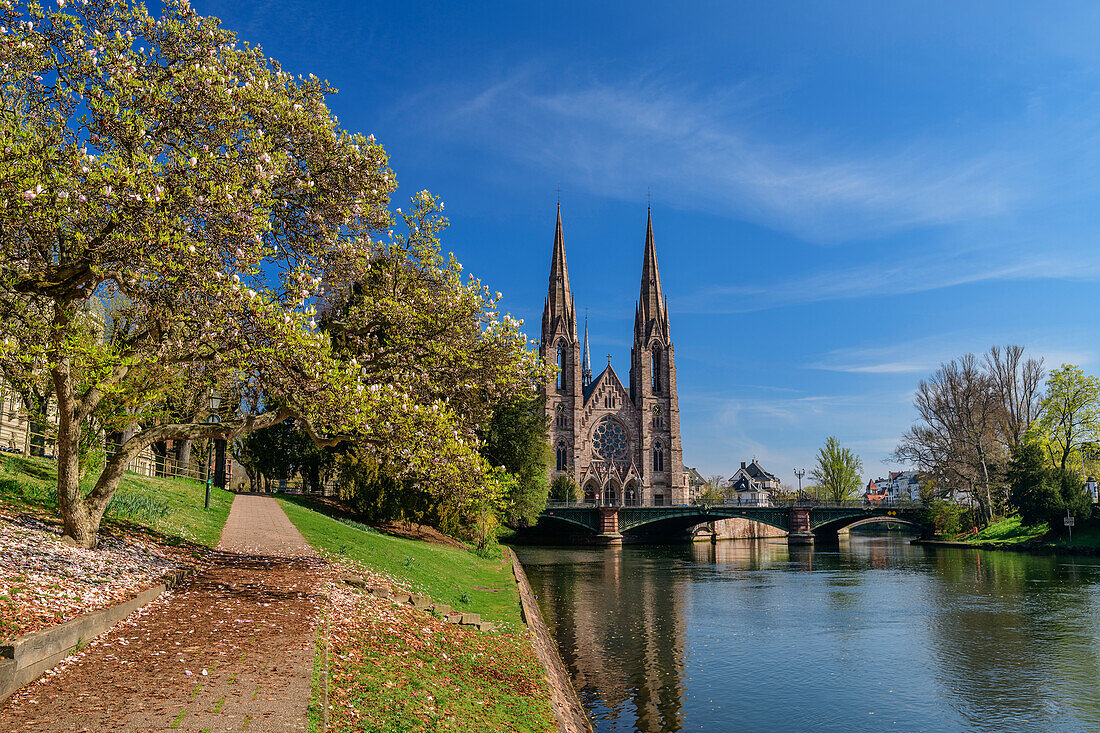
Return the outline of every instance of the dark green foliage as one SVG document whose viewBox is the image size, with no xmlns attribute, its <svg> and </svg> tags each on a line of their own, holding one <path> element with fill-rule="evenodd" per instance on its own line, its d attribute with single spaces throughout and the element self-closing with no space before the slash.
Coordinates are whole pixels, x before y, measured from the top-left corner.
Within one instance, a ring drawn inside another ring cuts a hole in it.
<svg viewBox="0 0 1100 733">
<path fill-rule="evenodd" d="M 300 473 L 310 492 L 321 492 L 327 474 L 334 468 L 334 456 L 332 451 L 319 449 L 303 430 L 298 429 L 293 420 L 287 420 L 271 427 L 250 433 L 243 439 L 235 452 L 237 459 L 250 471 L 259 475 L 270 490 L 270 483 L 290 479 Z"/>
<path fill-rule="evenodd" d="M 1048 521 L 1053 529 L 1063 528 L 1062 518 L 1068 513 L 1080 520 L 1091 516 L 1090 498 L 1084 493 L 1084 483 L 1074 472 L 1050 467 L 1039 445 L 1035 443 L 1026 443 L 1015 450 L 1007 471 L 1011 503 L 1021 516 L 1022 523 L 1028 526 L 1035 526 Z"/>
<path fill-rule="evenodd" d="M 1060 504 L 1057 508 L 1057 514 L 1052 516 L 1050 520 L 1052 527 L 1059 531 L 1064 531 L 1064 523 L 1061 518 L 1068 514 L 1076 518 L 1078 522 L 1090 518 L 1092 514 L 1091 498 L 1084 492 L 1084 482 L 1077 473 L 1069 470 L 1056 469 L 1055 473 L 1057 480 Z"/>
<path fill-rule="evenodd" d="M 931 530 L 935 536 L 944 537 L 954 537 L 965 531 L 971 530 L 975 525 L 976 516 L 970 508 L 940 499 L 931 499 L 925 502 L 922 517 L 922 523 Z"/>
<path fill-rule="evenodd" d="M 550 486 L 550 500 L 557 502 L 576 502 L 579 496 L 579 490 L 575 481 L 568 474 L 560 474 L 554 478 Z"/>
<path fill-rule="evenodd" d="M 535 397 L 516 403 L 497 406 L 489 423 L 479 436 L 482 443 L 480 451 L 485 460 L 494 467 L 502 466 L 517 479 L 501 519 L 503 523 L 513 527 L 529 526 L 537 522 L 537 517 L 545 507 L 549 488 L 547 474 L 550 456 L 547 434 L 547 427 L 542 398 Z"/>
<path fill-rule="evenodd" d="M 384 523 L 394 521 L 406 521 L 435 527 L 445 534 L 456 535 L 463 533 L 464 525 L 459 511 L 445 497 L 437 496 L 414 480 L 397 478 L 397 471 L 380 463 L 375 459 L 354 451 L 340 458 L 340 497 L 349 503 L 367 523 Z"/>
<path fill-rule="evenodd" d="M 1049 520 L 1058 502 L 1058 492 L 1052 480 L 1052 471 L 1048 467 L 1040 446 L 1035 443 L 1025 443 L 1015 450 L 1006 472 L 1006 477 L 1009 485 L 1011 505 L 1020 513 L 1023 524 L 1033 526 Z"/>
</svg>

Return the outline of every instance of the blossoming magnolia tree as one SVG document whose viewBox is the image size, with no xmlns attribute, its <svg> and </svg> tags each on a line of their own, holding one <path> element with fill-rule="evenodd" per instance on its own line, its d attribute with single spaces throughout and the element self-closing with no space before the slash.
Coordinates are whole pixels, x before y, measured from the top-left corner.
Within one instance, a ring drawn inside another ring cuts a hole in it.
<svg viewBox="0 0 1100 733">
<path fill-rule="evenodd" d="M 159 18 L 125 2 L 94 0 L 53 8 L 0 1 L 0 308 L 3 319 L 1 356 L 37 354 L 57 404 L 58 497 L 66 538 L 84 547 L 94 547 L 101 518 L 127 464 L 148 445 L 171 439 L 232 438 L 292 417 L 321 445 L 350 439 L 386 447 L 426 481 L 445 481 L 459 471 L 474 482 L 483 469 L 462 418 L 409 374 L 381 379 L 356 360 L 340 359 L 317 322 L 316 306 L 371 276 L 371 263 L 393 249 L 384 237 L 415 253 L 421 242 L 435 243 L 430 219 L 438 204 L 427 193 L 416 196 L 409 235 L 393 239 L 387 200 L 396 183 L 381 145 L 341 130 L 323 100 L 335 90 L 316 78 L 292 77 L 255 47 L 241 44 L 214 19 L 198 16 L 181 0 L 167 3 Z M 233 410 L 217 425 L 161 407 L 211 389 L 234 397 Z M 82 491 L 80 474 L 92 467 L 80 445 L 118 430 L 126 439 L 90 472 L 94 481 Z M 512 325 L 484 329 L 520 366 L 530 359 L 524 339 Z M 475 297 L 489 311 L 496 304 L 476 283 L 449 283 L 458 298 Z M 98 338 L 88 338 L 88 313 L 99 313 Z"/>
<path fill-rule="evenodd" d="M 457 447 L 483 452 L 478 433 L 485 430 L 495 410 L 507 405 L 528 404 L 535 388 L 549 377 L 547 369 L 519 331 L 522 322 L 497 312 L 500 293 L 490 293 L 473 275 L 463 279 L 462 266 L 452 257 L 441 256 L 438 235 L 448 222 L 442 215 L 443 204 L 425 191 L 414 197 L 414 212 L 401 214 L 409 236 L 386 239 L 356 282 L 331 290 L 322 307 L 322 327 L 332 334 L 336 352 L 357 365 L 372 390 L 400 390 L 403 399 L 445 419 L 436 429 L 449 430 Z M 471 469 L 469 460 L 455 461 L 443 453 L 432 457 L 431 494 L 457 511 L 467 524 L 494 515 L 512 498 L 501 467 Z M 406 456 L 379 442 L 360 445 L 353 465 L 385 465 L 387 475 L 408 478 L 412 490 L 425 491 L 421 475 L 402 470 Z"/>
</svg>

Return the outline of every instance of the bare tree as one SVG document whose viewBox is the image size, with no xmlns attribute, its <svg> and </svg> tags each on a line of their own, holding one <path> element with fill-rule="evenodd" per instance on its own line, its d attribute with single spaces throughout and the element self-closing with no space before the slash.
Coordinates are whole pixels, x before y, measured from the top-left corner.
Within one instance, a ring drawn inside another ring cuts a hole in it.
<svg viewBox="0 0 1100 733">
<path fill-rule="evenodd" d="M 1029 428 L 1040 417 L 1042 410 L 1042 399 L 1041 388 L 1045 375 L 1043 359 L 1031 357 L 1024 359 L 1024 346 L 1008 345 L 1004 347 L 992 346 L 983 358 L 983 367 L 992 380 L 992 385 L 1000 407 L 998 418 L 999 426 L 999 436 L 1006 448 L 1011 451 L 1021 444 Z"/>
<path fill-rule="evenodd" d="M 977 501 L 986 521 L 992 518 L 993 500 L 992 487 L 993 465 L 1002 461 L 1007 451 L 997 436 L 998 417 L 1001 412 L 995 380 L 980 364 L 974 354 L 968 354 L 958 360 L 944 364 L 927 380 L 921 380 L 914 403 L 921 420 L 903 436 L 895 452 L 896 459 L 917 464 L 919 468 L 935 477 L 941 486 L 952 487 L 964 484 Z"/>
</svg>

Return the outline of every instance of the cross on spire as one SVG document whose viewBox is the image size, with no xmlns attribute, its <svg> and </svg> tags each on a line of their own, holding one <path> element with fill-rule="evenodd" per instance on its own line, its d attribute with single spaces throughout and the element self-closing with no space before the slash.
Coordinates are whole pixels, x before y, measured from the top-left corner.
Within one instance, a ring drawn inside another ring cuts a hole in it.
<svg viewBox="0 0 1100 733">
<path fill-rule="evenodd" d="M 608 365 L 609 367 L 611 366 L 611 362 L 612 356 L 610 353 L 606 355 L 608 360 Z"/>
</svg>

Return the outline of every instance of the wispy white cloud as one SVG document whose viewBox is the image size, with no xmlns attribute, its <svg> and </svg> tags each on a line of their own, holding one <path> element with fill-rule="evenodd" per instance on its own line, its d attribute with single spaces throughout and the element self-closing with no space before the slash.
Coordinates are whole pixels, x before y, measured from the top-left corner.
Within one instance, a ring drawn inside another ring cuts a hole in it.
<svg viewBox="0 0 1100 733">
<path fill-rule="evenodd" d="M 1050 333 L 1015 334 L 1013 339 L 1000 334 L 991 334 L 979 341 L 971 334 L 962 332 L 950 332 L 905 341 L 874 346 L 849 347 L 832 350 L 808 364 L 811 369 L 859 374 L 930 374 L 942 363 L 969 353 L 984 353 L 992 344 L 1025 343 L 1029 355 L 1041 358 L 1048 369 L 1055 368 L 1064 363 L 1086 365 L 1093 361 L 1094 355 L 1090 350 L 1065 346 L 1079 341 L 1074 334 L 1058 334 L 1059 342 L 1053 342 Z"/>
<path fill-rule="evenodd" d="M 1089 255 L 1067 252 L 1017 253 L 1019 248 L 997 247 L 950 248 L 937 254 L 894 259 L 889 262 L 870 262 L 840 269 L 826 270 L 788 279 L 764 279 L 745 284 L 704 287 L 686 296 L 672 299 L 671 306 L 680 313 L 743 313 L 809 303 L 913 294 L 984 282 L 1051 279 L 1084 281 L 1100 279 L 1100 253 Z"/>
<path fill-rule="evenodd" d="M 662 197 L 675 205 L 748 218 L 816 240 L 880 233 L 915 224 L 936 224 L 999 214 L 1026 195 L 1025 187 L 1011 175 L 1014 162 L 998 152 L 974 150 L 971 142 L 954 146 L 941 140 L 855 148 L 843 139 L 772 139 L 753 107 L 758 96 L 746 85 L 711 93 L 649 78 L 614 84 L 597 81 L 569 86 L 556 77 L 553 89 L 545 90 L 530 67 L 452 100 L 447 123 L 462 135 L 492 140 L 494 150 L 601 195 L 636 199 L 642 186 L 653 185 Z"/>
</svg>

